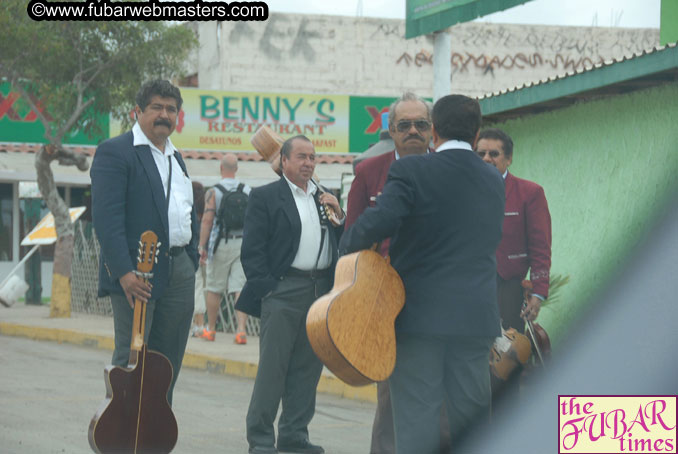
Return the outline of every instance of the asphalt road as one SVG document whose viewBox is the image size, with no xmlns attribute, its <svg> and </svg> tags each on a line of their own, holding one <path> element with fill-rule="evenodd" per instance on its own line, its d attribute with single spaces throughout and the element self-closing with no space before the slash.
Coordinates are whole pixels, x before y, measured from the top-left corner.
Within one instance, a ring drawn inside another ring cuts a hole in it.
<svg viewBox="0 0 678 454">
<path fill-rule="evenodd" d="M 105 395 L 103 370 L 110 360 L 110 352 L 71 345 L 0 336 L 0 454 L 90 453 L 87 434 L 89 422 Z M 174 394 L 174 411 L 179 425 L 179 437 L 174 453 L 247 453 L 244 421 L 253 385 L 253 380 L 188 369 L 182 369 Z M 334 396 L 319 394 L 314 419 L 309 428 L 311 441 L 324 447 L 328 454 L 355 454 L 368 452 L 375 405 Z"/>
</svg>

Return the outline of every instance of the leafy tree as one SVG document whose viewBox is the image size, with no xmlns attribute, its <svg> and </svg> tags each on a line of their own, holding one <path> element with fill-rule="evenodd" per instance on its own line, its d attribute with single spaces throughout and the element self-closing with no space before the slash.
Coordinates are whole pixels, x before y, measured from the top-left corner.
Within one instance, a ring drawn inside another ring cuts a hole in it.
<svg viewBox="0 0 678 454">
<path fill-rule="evenodd" d="M 66 205 L 58 194 L 50 164 L 55 160 L 61 165 L 73 165 L 85 172 L 89 166 L 86 155 L 74 153 L 63 148 L 62 141 L 67 134 L 80 130 L 91 136 L 101 135 L 100 125 L 92 119 L 98 115 L 111 113 L 128 125 L 136 91 L 145 80 L 159 78 L 170 79 L 181 74 L 190 51 L 198 45 L 194 32 L 184 25 L 147 21 L 140 22 L 124 21 L 32 21 L 27 13 L 28 0 L 1 0 L 0 5 L 0 76 L 11 83 L 13 91 L 17 91 L 36 113 L 44 126 L 46 143 L 36 155 L 35 164 L 39 188 L 47 205 L 54 217 L 58 240 L 55 248 L 51 316 L 70 316 L 70 284 L 73 241 L 73 228 Z"/>
</svg>

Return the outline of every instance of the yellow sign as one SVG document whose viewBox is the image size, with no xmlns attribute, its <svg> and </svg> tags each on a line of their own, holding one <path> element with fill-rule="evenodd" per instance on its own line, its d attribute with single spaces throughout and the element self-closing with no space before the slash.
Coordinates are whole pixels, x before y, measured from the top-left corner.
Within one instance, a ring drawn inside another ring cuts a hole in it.
<svg viewBox="0 0 678 454">
<path fill-rule="evenodd" d="M 299 135 L 305 135 L 312 141 L 317 152 L 338 153 L 349 153 L 349 95 L 329 95 L 223 91 L 181 88 L 183 104 L 178 116 L 176 129 L 170 137 L 175 146 L 181 150 L 193 150 L 254 151 L 250 140 L 260 126 L 266 125 L 284 139 Z M 119 122 L 111 121 L 110 137 L 114 137 L 121 133 Z"/>
<path fill-rule="evenodd" d="M 49 245 L 57 241 L 57 237 L 53 214 L 48 213 L 36 226 L 21 242 L 21 246 L 40 245 Z M 85 211 L 87 207 L 83 206 L 79 207 L 70 208 L 69 211 L 71 222 L 75 222 Z"/>
</svg>

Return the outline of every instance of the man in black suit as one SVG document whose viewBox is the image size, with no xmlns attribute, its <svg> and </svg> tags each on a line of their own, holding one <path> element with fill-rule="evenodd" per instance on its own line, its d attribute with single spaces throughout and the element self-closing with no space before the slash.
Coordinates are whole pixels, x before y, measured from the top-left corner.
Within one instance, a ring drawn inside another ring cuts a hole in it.
<svg viewBox="0 0 678 454">
<path fill-rule="evenodd" d="M 259 454 L 282 452 L 321 454 L 324 448 L 310 443 L 307 428 L 314 414 L 316 389 L 322 370 L 322 364 L 312 350 L 305 329 L 306 315 L 311 305 L 317 298 L 330 290 L 337 258 L 337 243 L 343 227 L 335 227 L 321 221 L 319 210 L 321 204 L 327 204 L 344 217 L 336 197 L 328 193 L 319 194 L 318 188 L 311 180 L 315 166 L 315 150 L 310 140 L 303 135 L 286 140 L 281 149 L 282 177 L 277 181 L 251 191 L 245 218 L 241 258 L 247 281 L 236 304 L 236 309 L 261 318 L 259 365 L 246 421 L 249 452 Z M 278 424 L 277 452 L 274 446 L 276 438 L 273 423 L 282 400 L 282 411 Z"/>
<path fill-rule="evenodd" d="M 132 330 L 134 298 L 147 302 L 145 336 L 149 348 L 164 354 L 172 362 L 173 378 L 167 399 L 172 403 L 172 392 L 179 373 L 189 333 L 194 305 L 195 272 L 198 267 L 197 241 L 199 233 L 196 215 L 193 206 L 193 189 L 184 161 L 169 137 L 175 128 L 182 101 L 179 89 L 164 79 L 146 82 L 137 93 L 135 112 L 137 120 L 131 131 L 103 142 L 97 148 L 91 169 L 93 223 L 101 249 L 98 296 L 110 295 L 113 312 L 115 336 L 115 348 L 112 361 L 113 365 L 126 367 L 128 363 Z M 140 235 L 149 229 L 159 237 L 159 254 L 149 286 L 135 276 Z"/>
<path fill-rule="evenodd" d="M 496 169 L 484 163 L 472 152 L 481 121 L 480 109 L 476 100 L 460 95 L 448 95 L 437 101 L 432 112 L 435 153 L 405 157 L 391 164 L 387 181 L 375 207 L 369 207 L 345 233 L 340 244 L 341 254 L 367 248 L 384 238 L 391 237 L 390 255 L 392 264 L 402 278 L 406 292 L 406 303 L 396 322 L 397 355 L 395 369 L 389 380 L 394 416 L 397 453 L 433 454 L 439 452 L 441 406 L 446 403 L 453 443 L 457 443 L 472 419 L 489 413 L 491 395 L 488 357 L 494 338 L 500 335 L 500 324 L 496 302 L 496 248 L 500 240 L 504 211 L 504 189 L 501 177 Z"/>
</svg>

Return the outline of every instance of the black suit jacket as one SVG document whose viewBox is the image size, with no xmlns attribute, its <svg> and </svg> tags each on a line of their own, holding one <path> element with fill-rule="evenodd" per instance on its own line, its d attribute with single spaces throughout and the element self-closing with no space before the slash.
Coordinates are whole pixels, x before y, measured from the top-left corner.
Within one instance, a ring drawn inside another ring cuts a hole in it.
<svg viewBox="0 0 678 454">
<path fill-rule="evenodd" d="M 241 260 L 247 280 L 236 304 L 236 309 L 259 318 L 261 311 L 261 299 L 275 288 L 276 284 L 289 270 L 299 247 L 301 231 L 301 222 L 291 189 L 284 177 L 280 180 L 252 190 L 249 197 L 245 218 L 241 251 Z M 325 241 L 329 240 L 332 254 L 331 268 L 333 271 L 338 257 L 337 245 L 343 226 L 328 229 Z"/>
<path fill-rule="evenodd" d="M 495 168 L 485 163 L 470 150 L 442 150 L 422 156 L 407 156 L 393 163 L 381 196 L 377 198 L 376 206 L 368 208 L 344 234 L 340 244 L 341 253 L 369 248 L 371 244 L 388 237 L 392 237 L 390 249 L 391 263 L 403 280 L 406 292 L 406 303 L 396 322 L 396 331 L 439 335 L 500 336 L 498 308 L 496 297 L 496 264 L 495 251 L 501 237 L 505 198 L 502 178 Z"/>
<path fill-rule="evenodd" d="M 153 267 L 152 298 L 156 299 L 162 296 L 169 279 L 169 223 L 166 198 L 160 175 L 148 145 L 133 146 L 133 135 L 131 131 L 103 142 L 97 148 L 91 168 L 93 221 L 96 235 L 101 247 L 99 277 L 99 297 L 113 293 L 124 294 L 118 279 L 123 275 L 137 268 L 138 245 L 141 234 L 148 229 L 155 232 L 160 243 L 158 261 Z M 199 230 L 194 207 L 191 217 L 192 237 L 186 249 L 196 268 L 198 264 L 197 245 Z M 187 176 L 186 165 L 178 152 L 175 157 Z"/>
</svg>

